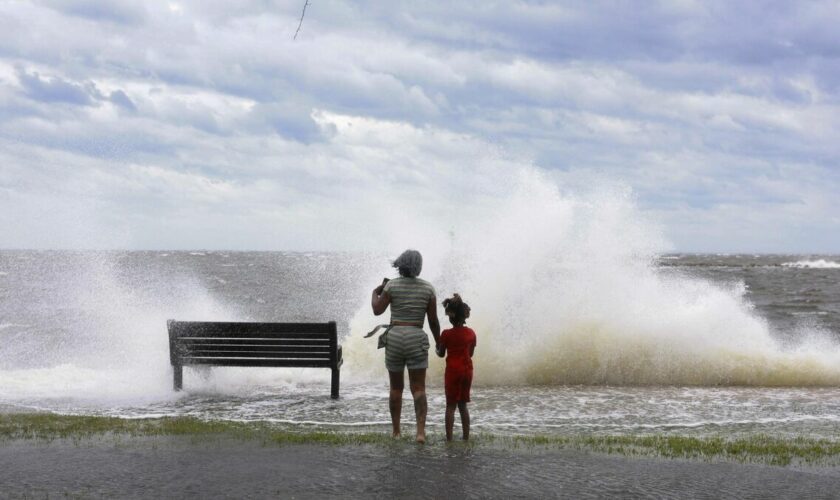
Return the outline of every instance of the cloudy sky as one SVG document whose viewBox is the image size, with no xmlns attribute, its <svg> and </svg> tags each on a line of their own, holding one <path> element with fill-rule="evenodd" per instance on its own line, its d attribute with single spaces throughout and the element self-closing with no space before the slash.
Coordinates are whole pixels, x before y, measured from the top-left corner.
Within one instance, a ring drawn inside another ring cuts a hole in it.
<svg viewBox="0 0 840 500">
<path fill-rule="evenodd" d="M 840 252 L 840 4 L 836 1 L 780 2 L 747 1 L 439 2 L 350 2 L 311 0 L 296 39 L 303 1 L 242 0 L 237 2 L 44 0 L 0 2 L 0 248 L 349 249 L 362 247 L 386 228 L 446 224 L 447 214 L 468 212 L 476 217 L 498 204 L 515 172 L 529 171 L 566 197 L 613 189 L 626 194 L 640 216 L 660 228 L 671 250 L 731 252 Z"/>
</svg>

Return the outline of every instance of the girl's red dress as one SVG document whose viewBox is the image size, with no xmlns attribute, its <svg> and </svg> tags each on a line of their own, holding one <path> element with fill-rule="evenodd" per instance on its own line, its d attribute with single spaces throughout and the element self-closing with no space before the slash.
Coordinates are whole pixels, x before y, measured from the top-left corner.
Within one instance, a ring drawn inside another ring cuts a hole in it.
<svg viewBox="0 0 840 500">
<path fill-rule="evenodd" d="M 476 333 L 471 329 L 464 326 L 459 326 L 446 330 L 441 334 L 440 341 L 447 351 L 445 376 L 445 391 L 447 403 L 470 402 L 470 391 L 473 374 L 473 366 L 470 354 L 476 345 Z"/>
</svg>

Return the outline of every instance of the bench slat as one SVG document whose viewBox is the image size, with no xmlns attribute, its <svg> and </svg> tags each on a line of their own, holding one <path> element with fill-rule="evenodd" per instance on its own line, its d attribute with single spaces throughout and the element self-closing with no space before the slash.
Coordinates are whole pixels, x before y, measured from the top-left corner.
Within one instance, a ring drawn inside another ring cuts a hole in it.
<svg viewBox="0 0 840 500">
<path fill-rule="evenodd" d="M 329 335 L 321 333 L 295 332 L 265 332 L 253 333 L 245 331 L 237 331 L 233 331 L 217 332 L 198 331 L 186 332 L 176 332 L 177 337 L 185 339 L 188 338 L 250 338 L 258 338 L 270 340 L 283 339 L 302 339 L 306 340 L 310 339 L 329 340 Z"/>
<path fill-rule="evenodd" d="M 228 344 L 203 344 L 199 345 L 178 345 L 179 353 L 187 353 L 201 351 L 213 352 L 224 351 L 245 351 L 264 352 L 268 351 L 275 352 L 286 352 L 291 353 L 295 352 L 306 353 L 323 353 L 328 356 L 331 351 L 330 346 L 308 346 L 304 345 L 290 346 L 285 346 L 275 345 L 269 346 L 249 344 L 232 345 Z"/>
<path fill-rule="evenodd" d="M 245 345 L 243 344 L 271 346 L 278 345 L 282 346 L 307 345 L 330 346 L 330 338 L 309 338 L 299 339 L 277 338 L 241 338 L 203 337 L 188 337 L 176 339 L 179 344 L 188 345 L 214 344 L 223 345 Z"/>
<path fill-rule="evenodd" d="M 182 358 L 191 357 L 210 357 L 223 358 L 228 357 L 290 359 L 319 359 L 330 360 L 330 352 L 299 352 L 277 351 L 232 351 L 230 350 L 222 351 L 194 350 L 182 354 Z"/>
<path fill-rule="evenodd" d="M 286 334 L 303 334 L 329 336 L 330 330 L 329 323 L 251 323 L 229 322 L 188 322 L 172 321 L 169 328 L 174 331 L 178 337 L 189 337 L 215 335 L 224 337 L 241 336 L 261 336 L 265 335 L 270 336 Z"/>
<path fill-rule="evenodd" d="M 319 368 L 331 366 L 329 360 L 320 361 L 316 360 L 292 359 L 262 359 L 258 358 L 250 359 L 218 358 L 182 358 L 182 365 L 204 365 L 202 364 L 221 366 L 260 367 L 315 367 Z"/>
</svg>

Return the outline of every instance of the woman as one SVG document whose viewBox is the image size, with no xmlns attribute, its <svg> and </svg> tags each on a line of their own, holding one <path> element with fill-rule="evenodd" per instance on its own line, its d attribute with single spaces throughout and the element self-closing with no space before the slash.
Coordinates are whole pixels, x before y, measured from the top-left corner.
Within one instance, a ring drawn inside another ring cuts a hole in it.
<svg viewBox="0 0 840 500">
<path fill-rule="evenodd" d="M 400 437 L 400 422 L 404 381 L 404 369 L 408 368 L 410 389 L 413 397 L 417 424 L 416 439 L 418 443 L 425 443 L 425 423 L 427 411 L 427 400 L 425 390 L 425 379 L 428 366 L 428 355 L 429 343 L 427 334 L 423 330 L 425 317 L 428 317 L 429 326 L 437 346 L 440 334 L 440 325 L 437 315 L 435 291 L 432 285 L 426 281 L 418 278 L 422 268 L 422 256 L 417 250 L 406 250 L 393 263 L 393 267 L 398 269 L 400 277 L 389 281 L 373 290 L 371 302 L 373 313 L 379 316 L 391 305 L 391 327 L 387 334 L 385 349 L 386 353 L 386 367 L 389 373 L 390 385 L 389 406 L 392 422 L 394 437 Z"/>
</svg>

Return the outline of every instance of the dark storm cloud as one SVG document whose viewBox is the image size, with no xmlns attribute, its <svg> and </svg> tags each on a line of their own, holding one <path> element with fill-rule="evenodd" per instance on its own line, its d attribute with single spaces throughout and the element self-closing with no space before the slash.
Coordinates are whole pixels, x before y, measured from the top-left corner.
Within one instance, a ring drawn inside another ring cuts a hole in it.
<svg viewBox="0 0 840 500">
<path fill-rule="evenodd" d="M 137 109 L 132 100 L 121 90 L 117 90 L 110 93 L 109 100 L 115 104 L 129 111 L 136 111 Z"/>
<path fill-rule="evenodd" d="M 81 84 L 71 82 L 58 77 L 43 77 L 37 72 L 29 73 L 22 69 L 18 69 L 17 75 L 26 95 L 35 100 L 46 102 L 53 102 L 73 104 L 82 106 L 91 105 L 103 97 L 92 82 Z"/>
<path fill-rule="evenodd" d="M 314 120 L 311 115 L 312 111 L 311 107 L 300 105 L 277 103 L 257 104 L 251 111 L 251 116 L 257 124 L 262 123 L 281 136 L 304 143 L 309 143 L 327 138 L 324 131 Z"/>
<path fill-rule="evenodd" d="M 142 24 L 146 16 L 143 1 L 123 0 L 112 2 L 105 2 L 93 0 L 43 0 L 38 3 L 67 15 L 80 17 L 95 21 L 107 21 L 120 24 L 133 25 Z"/>
</svg>

